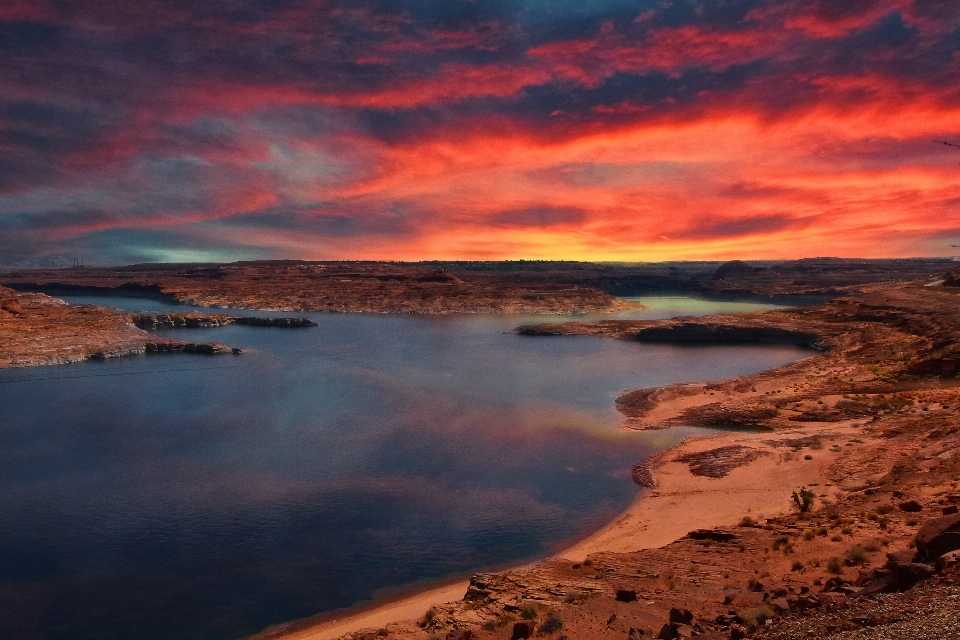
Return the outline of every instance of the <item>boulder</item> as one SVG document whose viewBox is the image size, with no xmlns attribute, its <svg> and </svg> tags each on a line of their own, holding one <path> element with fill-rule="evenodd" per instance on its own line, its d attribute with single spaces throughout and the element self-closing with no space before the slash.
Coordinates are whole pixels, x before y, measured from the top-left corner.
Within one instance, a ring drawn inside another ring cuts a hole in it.
<svg viewBox="0 0 960 640">
<path fill-rule="evenodd" d="M 916 538 L 917 557 L 922 562 L 931 562 L 946 553 L 960 549 L 960 513 L 932 519 L 924 524 L 918 531 Z"/>
<path fill-rule="evenodd" d="M 664 624 L 657 636 L 656 635 L 657 640 L 675 640 L 680 637 L 678 632 L 677 625 L 669 623 Z"/>
<path fill-rule="evenodd" d="M 616 592 L 616 600 L 622 602 L 633 602 L 637 600 L 637 594 L 635 590 L 619 589 Z"/>
<path fill-rule="evenodd" d="M 690 611 L 685 609 L 671 608 L 669 615 L 669 619 L 671 623 L 691 625 L 693 621 L 693 613 Z"/>
<path fill-rule="evenodd" d="M 511 639 L 516 640 L 525 639 L 533 637 L 535 626 L 535 621 L 521 621 L 514 623 Z"/>
<path fill-rule="evenodd" d="M 898 504 L 898 508 L 905 512 L 918 512 L 922 511 L 923 507 L 920 503 L 915 500 L 907 500 L 909 501 L 902 502 Z"/>
<path fill-rule="evenodd" d="M 960 566 L 960 550 L 948 552 L 942 555 L 937 559 L 935 564 L 938 571 L 943 571 L 951 567 Z"/>
<path fill-rule="evenodd" d="M 821 593 L 825 593 L 838 591 L 842 590 L 840 589 L 850 583 L 839 577 L 835 577 L 826 581 L 821 589 Z"/>
<path fill-rule="evenodd" d="M 888 554 L 886 568 L 890 573 L 892 580 L 889 586 L 892 590 L 905 590 L 920 581 L 929 578 L 934 574 L 934 570 L 930 565 L 917 562 L 918 555 L 911 550 L 905 550 Z"/>
<path fill-rule="evenodd" d="M 729 636 L 730 640 L 744 640 L 747 636 L 747 632 L 745 628 L 739 625 L 733 625 L 730 629 L 730 634 Z"/>
</svg>

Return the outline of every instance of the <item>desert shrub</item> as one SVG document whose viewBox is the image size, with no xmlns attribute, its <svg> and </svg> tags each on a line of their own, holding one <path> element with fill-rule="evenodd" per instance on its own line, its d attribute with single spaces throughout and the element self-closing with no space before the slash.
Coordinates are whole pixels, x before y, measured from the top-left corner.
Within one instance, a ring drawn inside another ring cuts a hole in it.
<svg viewBox="0 0 960 640">
<path fill-rule="evenodd" d="M 822 536 L 827 536 L 828 534 L 828 530 L 826 527 L 822 527 L 818 529 L 817 534 L 817 535 Z"/>
<path fill-rule="evenodd" d="M 497 627 L 497 623 L 494 619 L 486 622 L 482 625 L 482 629 L 486 631 L 494 631 Z"/>
<path fill-rule="evenodd" d="M 885 515 L 891 513 L 894 509 L 892 505 L 887 504 L 879 506 L 874 510 L 881 515 Z"/>
<path fill-rule="evenodd" d="M 563 626 L 563 621 L 557 616 L 551 613 L 541 626 L 540 629 L 541 632 L 550 634 L 560 630 Z"/>
<path fill-rule="evenodd" d="M 804 567 L 804 563 L 800 561 L 794 561 L 791 566 L 791 571 L 801 571 Z"/>
<path fill-rule="evenodd" d="M 746 610 L 741 616 L 747 626 L 754 628 L 764 625 L 766 621 L 774 616 L 772 608 L 765 604 L 760 605 Z"/>
<path fill-rule="evenodd" d="M 420 625 L 422 627 L 427 625 L 435 619 L 437 612 L 434 608 L 431 608 L 426 611 L 421 620 Z"/>
<path fill-rule="evenodd" d="M 813 456 L 808 454 L 804 456 L 804 459 L 809 461 L 813 459 Z"/>
<path fill-rule="evenodd" d="M 839 557 L 830 557 L 827 562 L 827 572 L 837 575 L 841 574 L 843 570 L 843 563 Z"/>
<path fill-rule="evenodd" d="M 531 620 L 536 619 L 538 614 L 537 607 L 532 604 L 527 604 L 521 609 L 520 614 L 521 618 L 527 620 Z"/>
<path fill-rule="evenodd" d="M 813 540 L 815 538 L 816 534 L 813 530 L 807 530 L 804 534 L 803 536 L 804 540 L 809 541 Z"/>
<path fill-rule="evenodd" d="M 875 539 L 863 543 L 863 547 L 867 552 L 874 553 L 880 550 L 882 544 L 880 540 Z"/>
<path fill-rule="evenodd" d="M 889 525 L 890 520 L 888 517 L 884 516 L 880 518 L 879 517 L 878 524 L 880 529 L 883 530 L 887 529 L 888 523 Z"/>
<path fill-rule="evenodd" d="M 496 624 L 499 628 L 513 623 L 516 619 L 513 615 L 507 613 L 503 613 L 496 618 Z"/>
<path fill-rule="evenodd" d="M 844 527 L 841 529 L 841 533 L 845 535 L 852 535 L 853 531 L 852 528 L 848 527 Z"/>
<path fill-rule="evenodd" d="M 756 521 L 752 517 L 748 516 L 744 516 L 741 520 L 738 526 L 743 527 L 752 527 L 756 525 Z"/>
<path fill-rule="evenodd" d="M 798 491 L 794 491 L 792 494 L 792 498 L 795 504 L 801 513 L 805 513 L 809 511 L 813 504 L 815 498 L 815 494 L 804 486 Z"/>
<path fill-rule="evenodd" d="M 869 553 L 865 547 L 859 544 L 856 544 L 847 552 L 846 557 L 849 562 L 855 565 L 861 565 L 868 560 Z"/>
</svg>

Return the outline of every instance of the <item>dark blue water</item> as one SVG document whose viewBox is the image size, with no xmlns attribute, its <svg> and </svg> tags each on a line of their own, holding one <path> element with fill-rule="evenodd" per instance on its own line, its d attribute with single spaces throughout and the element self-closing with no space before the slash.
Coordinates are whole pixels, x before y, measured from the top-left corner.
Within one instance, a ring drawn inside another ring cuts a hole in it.
<svg viewBox="0 0 960 640">
<path fill-rule="evenodd" d="M 442 577 L 546 554 L 597 528 L 628 504 L 638 488 L 629 479 L 629 468 L 644 456 L 675 443 L 696 429 L 641 434 L 620 432 L 612 397 L 619 390 L 678 381 L 723 378 L 777 366 L 806 354 L 797 348 L 770 346 L 680 347 L 584 338 L 527 338 L 504 333 L 519 324 L 544 318 L 509 316 L 385 316 L 317 314 L 318 328 L 297 330 L 233 326 L 217 329 L 167 332 L 171 337 L 222 342 L 250 350 L 241 356 L 163 355 L 2 372 L 0 387 L 0 637 L 20 639 L 234 639 L 272 624 L 368 600 L 376 589 Z M 672 299 L 659 301 L 646 317 L 707 312 L 729 303 L 696 303 Z M 109 298 L 110 303 L 140 308 L 150 302 Z"/>
</svg>

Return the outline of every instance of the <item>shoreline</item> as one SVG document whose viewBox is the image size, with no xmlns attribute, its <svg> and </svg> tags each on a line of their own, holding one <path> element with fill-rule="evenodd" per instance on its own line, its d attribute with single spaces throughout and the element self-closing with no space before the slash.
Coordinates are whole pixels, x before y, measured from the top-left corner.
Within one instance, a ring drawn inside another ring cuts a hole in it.
<svg viewBox="0 0 960 640">
<path fill-rule="evenodd" d="M 763 440 L 774 434 L 763 432 L 719 431 L 713 434 L 689 436 L 681 442 L 646 459 L 657 481 L 656 488 L 641 488 L 626 509 L 600 529 L 568 547 L 537 560 L 510 566 L 496 572 L 509 574 L 554 561 L 584 562 L 588 555 L 600 553 L 625 553 L 664 547 L 683 538 L 691 531 L 735 526 L 745 514 L 758 519 L 774 518 L 791 512 L 792 506 L 787 497 L 791 488 L 812 483 L 824 484 L 835 456 L 819 454 L 816 463 L 805 464 L 796 456 L 770 454 L 740 466 L 721 478 L 695 477 L 675 458 L 715 448 L 745 444 L 763 447 Z M 253 636 L 249 640 L 336 640 L 359 632 L 383 629 L 396 624 L 409 625 L 422 619 L 427 611 L 464 600 L 470 580 L 457 580 L 416 589 L 412 593 L 360 605 L 360 610 L 318 614 L 317 619 L 335 615 L 333 619 L 317 620 L 308 618 L 273 627 Z M 722 503 L 716 499 L 720 494 L 727 499 Z"/>
<path fill-rule="evenodd" d="M 535 326 L 521 332 L 530 335 L 588 335 L 611 338 L 679 342 L 806 342 L 822 352 L 776 369 L 727 380 L 627 391 L 615 403 L 625 419 L 620 428 L 644 430 L 684 425 L 707 427 L 736 426 L 749 429 L 690 437 L 646 460 L 652 476 L 627 509 L 594 534 L 542 560 L 504 572 L 474 574 L 464 594 L 461 587 L 417 593 L 399 601 L 271 637 L 299 640 L 422 638 L 425 633 L 452 638 L 505 638 L 517 616 L 537 622 L 517 622 L 521 635 L 556 631 L 558 624 L 575 638 L 653 637 L 666 619 L 675 633 L 684 624 L 717 638 L 754 636 L 764 626 L 750 616 L 808 616 L 803 607 L 848 606 L 863 585 L 888 575 L 871 563 L 871 555 L 906 548 L 921 522 L 960 500 L 956 471 L 960 470 L 960 436 L 932 446 L 928 438 L 957 433 L 959 385 L 945 380 L 960 373 L 960 360 L 951 345 L 956 334 L 954 292 L 904 285 L 887 285 L 816 308 L 646 322 L 618 321 Z M 815 509 L 799 509 L 798 492 L 808 494 Z M 846 591 L 808 598 L 828 590 L 838 579 Z M 916 499 L 896 510 L 908 495 Z M 910 514 L 930 510 L 921 518 Z"/>
</svg>

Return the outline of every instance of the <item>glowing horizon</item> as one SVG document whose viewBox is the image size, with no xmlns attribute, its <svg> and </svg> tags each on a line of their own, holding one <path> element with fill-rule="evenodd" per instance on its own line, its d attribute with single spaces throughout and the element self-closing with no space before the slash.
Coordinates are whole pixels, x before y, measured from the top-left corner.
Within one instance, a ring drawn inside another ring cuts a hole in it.
<svg viewBox="0 0 960 640">
<path fill-rule="evenodd" d="M 0 264 L 60 253 L 81 253 L 98 263 L 138 262 L 185 256 L 222 260 L 268 258 L 428 260 L 477 259 L 564 259 L 606 261 L 785 259 L 827 255 L 857 257 L 949 256 L 960 252 L 960 150 L 933 141 L 960 142 L 960 9 L 925 0 L 864 0 L 839 8 L 827 0 L 779 1 L 743 0 L 718 7 L 697 0 L 560 2 L 367 2 L 221 0 L 198 5 L 177 0 L 146 9 L 111 0 L 78 6 L 53 0 L 13 0 L 0 9 L 5 51 L 0 116 L 4 152 L 0 177 Z"/>
</svg>

